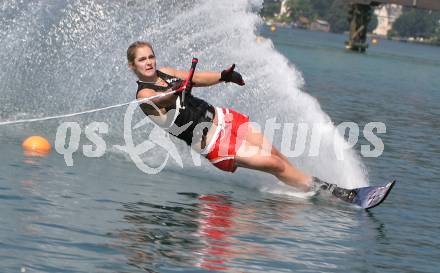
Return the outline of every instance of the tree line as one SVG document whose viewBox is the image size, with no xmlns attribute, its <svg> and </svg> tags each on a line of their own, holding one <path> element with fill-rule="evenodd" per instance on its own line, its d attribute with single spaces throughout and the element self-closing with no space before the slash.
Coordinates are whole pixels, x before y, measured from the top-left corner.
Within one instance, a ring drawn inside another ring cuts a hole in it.
<svg viewBox="0 0 440 273">
<path fill-rule="evenodd" d="M 261 11 L 262 16 L 269 19 L 275 19 L 280 22 L 289 23 L 295 22 L 301 17 L 305 17 L 311 20 L 321 19 L 329 22 L 331 27 L 331 32 L 341 33 L 349 29 L 348 15 L 349 5 L 348 1 L 344 0 L 287 0 L 286 5 L 289 12 L 283 16 L 278 16 L 281 6 L 281 0 L 264 0 L 263 7 Z M 434 41 L 440 42 L 440 12 L 420 9 L 404 8 L 403 13 L 395 22 L 392 29 L 389 34 L 391 36 L 406 37 L 420 37 L 429 38 Z M 371 21 L 368 27 L 368 31 L 372 32 L 377 26 L 378 21 L 376 15 L 372 14 Z"/>
<path fill-rule="evenodd" d="M 388 35 L 392 37 L 394 36 L 405 37 L 420 37 L 430 39 L 434 42 L 440 43 L 440 12 L 420 9 L 404 8 L 403 13 L 398 19 L 394 22 L 392 31 Z"/>
</svg>

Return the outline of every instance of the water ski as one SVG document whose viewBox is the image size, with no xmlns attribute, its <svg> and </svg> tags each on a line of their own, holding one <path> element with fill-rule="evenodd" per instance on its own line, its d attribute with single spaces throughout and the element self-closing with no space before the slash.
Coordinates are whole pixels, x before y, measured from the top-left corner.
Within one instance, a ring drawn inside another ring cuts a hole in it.
<svg viewBox="0 0 440 273">
<path fill-rule="evenodd" d="M 373 186 L 351 189 L 345 189 L 337 187 L 333 190 L 331 194 L 344 201 L 361 207 L 365 209 L 370 209 L 379 205 L 384 201 L 395 184 L 396 181 L 394 180 L 382 186 Z"/>
</svg>

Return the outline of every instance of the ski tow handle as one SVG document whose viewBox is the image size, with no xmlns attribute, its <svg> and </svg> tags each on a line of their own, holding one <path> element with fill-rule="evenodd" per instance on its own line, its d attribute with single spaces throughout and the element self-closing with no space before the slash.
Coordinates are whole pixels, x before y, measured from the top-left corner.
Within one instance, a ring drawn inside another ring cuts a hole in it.
<svg viewBox="0 0 440 273">
<path fill-rule="evenodd" d="M 198 59 L 194 57 L 193 56 L 191 67 L 189 73 L 189 74 L 186 80 L 185 85 L 186 86 L 184 91 L 189 93 L 190 94 L 192 89 L 192 85 L 191 84 L 193 77 L 198 61 Z"/>
<path fill-rule="evenodd" d="M 192 86 L 191 82 L 194 75 L 195 70 L 198 62 L 198 59 L 194 57 L 193 57 L 191 66 L 188 77 L 187 78 L 185 81 L 185 90 L 183 91 L 182 98 L 182 106 L 184 109 L 184 105 L 183 105 L 185 98 L 185 96 L 188 92 L 188 95 L 191 94 Z"/>
</svg>

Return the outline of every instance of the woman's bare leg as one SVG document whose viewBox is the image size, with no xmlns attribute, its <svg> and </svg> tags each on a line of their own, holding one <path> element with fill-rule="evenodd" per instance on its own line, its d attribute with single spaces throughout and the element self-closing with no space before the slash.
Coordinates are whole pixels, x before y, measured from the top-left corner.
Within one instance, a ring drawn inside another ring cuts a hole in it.
<svg viewBox="0 0 440 273">
<path fill-rule="evenodd" d="M 249 124 L 249 126 L 245 140 L 238 151 L 235 158 L 238 166 L 263 171 L 272 174 L 277 177 L 280 181 L 305 191 L 309 191 L 312 177 L 304 173 L 293 166 L 284 155 L 279 152 L 264 136 L 264 135 L 253 128 Z"/>
</svg>

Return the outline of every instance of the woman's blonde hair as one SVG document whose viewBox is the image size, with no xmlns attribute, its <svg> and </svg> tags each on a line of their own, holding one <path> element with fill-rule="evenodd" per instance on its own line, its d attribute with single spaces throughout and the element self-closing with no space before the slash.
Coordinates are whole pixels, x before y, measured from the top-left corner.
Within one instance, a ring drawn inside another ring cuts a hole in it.
<svg viewBox="0 0 440 273">
<path fill-rule="evenodd" d="M 129 46 L 127 50 L 127 59 L 129 63 L 134 63 L 136 49 L 144 46 L 150 48 L 153 52 L 154 55 L 154 51 L 152 46 L 149 42 L 143 41 L 136 41 Z"/>
</svg>

